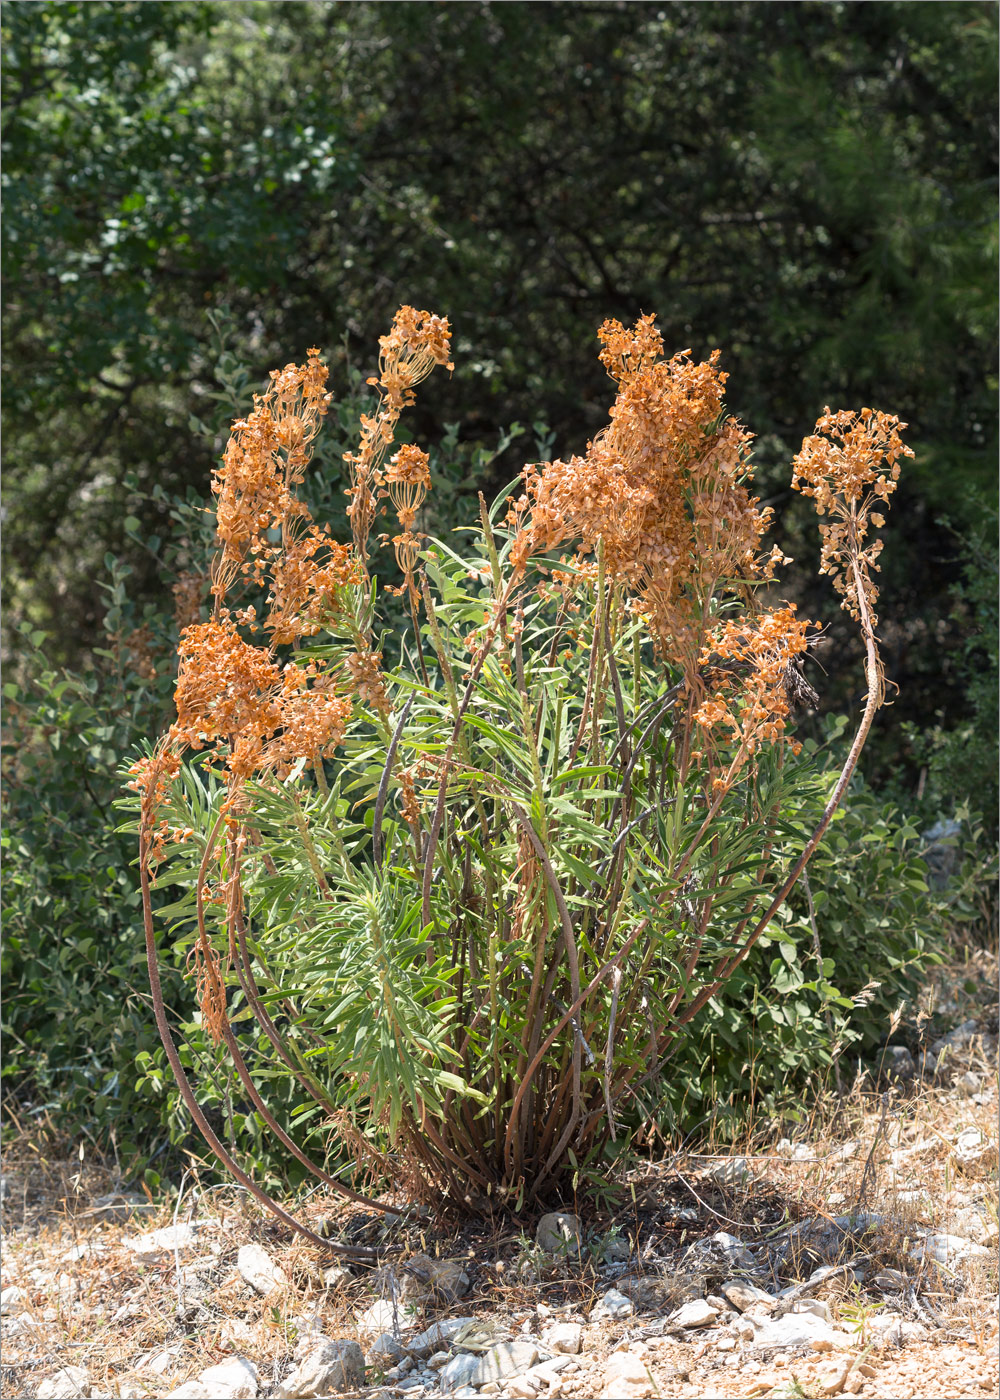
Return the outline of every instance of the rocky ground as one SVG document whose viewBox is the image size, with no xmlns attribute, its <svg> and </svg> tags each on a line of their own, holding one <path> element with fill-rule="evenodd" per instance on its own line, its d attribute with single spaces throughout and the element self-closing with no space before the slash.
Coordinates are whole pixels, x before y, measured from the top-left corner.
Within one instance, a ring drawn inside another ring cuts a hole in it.
<svg viewBox="0 0 1000 1400">
<path fill-rule="evenodd" d="M 623 1208 L 602 1213 L 585 1205 L 518 1226 L 375 1217 L 343 1211 L 315 1194 L 298 1205 L 299 1215 L 337 1239 L 380 1247 L 380 1267 L 343 1266 L 280 1229 L 238 1188 L 200 1186 L 195 1175 L 165 1204 L 122 1190 L 83 1154 L 71 1163 L 47 1159 L 41 1135 L 23 1134 L 5 1156 L 2 1280 L 2 1396 L 170 1397 L 175 1398 L 363 1396 L 375 1400 L 500 1397 L 546 1400 L 603 1397 L 984 1397 L 998 1394 L 996 960 L 978 952 L 935 984 L 936 1004 L 899 1029 L 880 1084 L 817 1110 L 795 1137 L 756 1138 L 741 1154 L 686 1154 L 638 1171 L 625 1184 Z"/>
</svg>

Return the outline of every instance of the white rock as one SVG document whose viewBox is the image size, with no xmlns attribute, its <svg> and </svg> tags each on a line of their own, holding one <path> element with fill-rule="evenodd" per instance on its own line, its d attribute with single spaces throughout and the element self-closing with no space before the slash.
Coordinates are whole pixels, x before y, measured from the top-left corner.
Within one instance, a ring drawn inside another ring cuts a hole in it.
<svg viewBox="0 0 1000 1400">
<path fill-rule="evenodd" d="M 472 1378 L 478 1371 L 480 1360 L 478 1356 L 466 1354 L 459 1354 L 452 1358 L 439 1373 L 439 1385 L 443 1394 L 466 1391 L 470 1388 Z M 473 1394 L 479 1393 L 473 1389 Z"/>
<path fill-rule="evenodd" d="M 3 1289 L 0 1293 L 0 1315 L 7 1316 L 13 1316 L 23 1311 L 26 1304 L 27 1296 L 24 1290 L 18 1286 L 13 1285 Z"/>
<path fill-rule="evenodd" d="M 969 1258 L 986 1256 L 990 1254 L 990 1250 L 965 1238 L 943 1232 L 929 1233 L 911 1248 L 908 1256 L 917 1261 L 932 1261 L 949 1267 Z"/>
<path fill-rule="evenodd" d="M 688 1329 L 704 1327 L 710 1325 L 715 1322 L 719 1315 L 717 1310 L 704 1299 L 690 1301 L 684 1304 L 671 1315 L 670 1320 L 671 1326 Z"/>
<path fill-rule="evenodd" d="M 179 1224 L 162 1228 L 126 1241 L 127 1245 L 133 1250 L 138 1264 L 151 1264 L 161 1262 L 190 1249 L 196 1243 L 197 1227 L 190 1224 Z"/>
<path fill-rule="evenodd" d="M 254 1400 L 258 1393 L 258 1374 L 256 1366 L 248 1359 L 241 1356 L 209 1368 L 199 1374 L 198 1380 L 210 1394 L 221 1400 Z"/>
<path fill-rule="evenodd" d="M 920 1339 L 927 1335 L 926 1330 L 921 1324 L 900 1317 L 892 1313 L 881 1313 L 870 1317 L 867 1323 L 869 1330 L 891 1345 L 903 1347 L 912 1341 Z"/>
<path fill-rule="evenodd" d="M 61 1256 L 60 1262 L 67 1263 L 74 1263 L 86 1258 L 90 1258 L 101 1253 L 107 1252 L 109 1248 L 107 1244 L 95 1241 L 88 1241 L 73 1247 Z"/>
<path fill-rule="evenodd" d="M 984 1175 L 996 1168 L 998 1157 L 998 1146 L 977 1128 L 969 1128 L 959 1134 L 951 1155 L 961 1171 L 970 1176 Z"/>
<path fill-rule="evenodd" d="M 38 1400 L 73 1400 L 77 1397 L 89 1397 L 91 1393 L 90 1379 L 86 1370 L 77 1366 L 69 1366 L 58 1371 L 41 1382 L 37 1391 Z"/>
<path fill-rule="evenodd" d="M 746 1280 L 731 1280 L 721 1285 L 721 1291 L 729 1303 L 741 1312 L 746 1312 L 750 1307 L 772 1308 L 776 1300 L 773 1296 Z"/>
<path fill-rule="evenodd" d="M 399 1336 L 402 1329 L 407 1326 L 413 1315 L 413 1310 L 387 1299 L 378 1299 L 357 1318 L 358 1331 L 361 1335 L 374 1337 L 386 1333 Z"/>
<path fill-rule="evenodd" d="M 792 1304 L 791 1311 L 798 1314 L 806 1313 L 811 1314 L 828 1323 L 833 1323 L 833 1317 L 828 1303 L 823 1300 L 805 1297 L 797 1300 Z"/>
<path fill-rule="evenodd" d="M 158 1375 L 163 1375 L 171 1370 L 176 1366 L 182 1351 L 182 1343 L 176 1343 L 171 1346 L 151 1351 L 142 1356 L 137 1363 L 137 1369 L 147 1370 Z"/>
<path fill-rule="evenodd" d="M 250 1244 L 240 1247 L 237 1258 L 237 1268 L 240 1275 L 246 1283 L 259 1293 L 266 1296 L 276 1287 L 287 1284 L 287 1276 L 260 1245 Z"/>
<path fill-rule="evenodd" d="M 483 1386 L 490 1382 L 499 1382 L 524 1373 L 539 1360 L 538 1346 L 526 1339 L 520 1339 L 512 1342 L 505 1342 L 493 1347 L 481 1357 L 476 1370 L 467 1383 Z"/>
<path fill-rule="evenodd" d="M 631 1352 L 616 1352 L 609 1357 L 604 1369 L 604 1394 L 620 1400 L 641 1400 L 654 1394 L 654 1387 L 650 1374 L 643 1360 Z"/>
<path fill-rule="evenodd" d="M 843 1349 L 853 1345 L 853 1339 L 849 1334 L 836 1330 L 828 1323 L 811 1313 L 789 1313 L 777 1319 L 762 1318 L 755 1324 L 754 1348 L 786 1348 L 801 1345 L 811 1346 L 815 1349 Z"/>
<path fill-rule="evenodd" d="M 461 1317 L 450 1319 L 445 1319 L 437 1322 L 411 1339 L 405 1346 L 405 1351 L 413 1356 L 420 1357 L 427 1356 L 439 1348 L 447 1346 L 462 1329 L 476 1320 L 471 1317 Z"/>
<path fill-rule="evenodd" d="M 359 1344 L 348 1340 L 333 1339 L 325 1341 L 305 1358 L 276 1391 L 277 1400 L 305 1400 L 326 1395 L 330 1392 L 357 1389 L 364 1385 L 364 1358 Z"/>
<path fill-rule="evenodd" d="M 549 1252 L 577 1254 L 582 1246 L 582 1227 L 579 1217 L 570 1213 L 552 1212 L 545 1215 L 539 1220 L 536 1230 L 536 1241 L 541 1248 Z"/>
<path fill-rule="evenodd" d="M 631 1316 L 635 1311 L 633 1302 L 613 1287 L 606 1292 L 590 1314 L 590 1320 L 594 1322 L 609 1319 L 616 1319 Z"/>
<path fill-rule="evenodd" d="M 746 1181 L 751 1174 L 746 1158 L 742 1156 L 737 1156 L 725 1160 L 716 1164 L 707 1171 L 706 1179 L 720 1185 L 739 1185 Z"/>
<path fill-rule="evenodd" d="M 378 1335 L 370 1346 L 369 1354 L 373 1363 L 380 1364 L 388 1363 L 393 1364 L 399 1361 L 403 1353 L 400 1341 L 394 1333 L 384 1332 Z"/>
<path fill-rule="evenodd" d="M 580 1353 L 582 1344 L 582 1326 L 576 1323 L 563 1322 L 555 1325 L 547 1330 L 544 1335 L 544 1341 L 551 1350 L 557 1353 L 573 1355 Z"/>
</svg>

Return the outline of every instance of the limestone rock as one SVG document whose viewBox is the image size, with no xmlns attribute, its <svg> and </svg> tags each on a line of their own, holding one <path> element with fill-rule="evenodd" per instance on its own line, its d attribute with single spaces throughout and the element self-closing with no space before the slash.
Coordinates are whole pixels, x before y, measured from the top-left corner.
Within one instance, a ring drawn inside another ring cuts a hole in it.
<svg viewBox="0 0 1000 1400">
<path fill-rule="evenodd" d="M 420 1303 L 425 1301 L 454 1302 L 469 1291 L 470 1281 L 461 1261 L 455 1259 L 435 1260 L 424 1254 L 416 1254 L 402 1266 L 403 1276 L 401 1292 L 404 1301 L 411 1303 Z"/>
<path fill-rule="evenodd" d="M 256 1366 L 249 1359 L 240 1356 L 209 1368 L 199 1374 L 198 1380 L 205 1388 L 209 1394 L 221 1400 L 254 1400 L 258 1393 L 258 1374 Z"/>
<path fill-rule="evenodd" d="M 654 1394 L 654 1385 L 646 1364 L 640 1357 L 630 1352 L 616 1352 L 609 1357 L 604 1369 L 604 1394 L 616 1397 L 616 1400 L 641 1400 Z"/>
<path fill-rule="evenodd" d="M 287 1277 L 271 1258 L 264 1249 L 255 1244 L 241 1246 L 237 1258 L 237 1269 L 242 1279 L 257 1292 L 265 1296 L 278 1286 L 287 1284 Z"/>
<path fill-rule="evenodd" d="M 364 1384 L 364 1359 L 360 1346 L 354 1341 L 338 1339 L 324 1341 L 303 1360 L 277 1390 L 278 1400 L 306 1400 L 327 1395 L 331 1392 L 358 1389 Z"/>
<path fill-rule="evenodd" d="M 773 1307 L 776 1300 L 768 1293 L 747 1280 L 731 1280 L 721 1285 L 721 1292 L 730 1304 L 742 1313 L 753 1307 L 758 1307 L 762 1309 Z"/>
<path fill-rule="evenodd" d="M 499 1382 L 524 1373 L 539 1360 L 538 1347 L 532 1342 L 525 1339 L 501 1343 L 493 1348 L 480 1358 L 476 1372 L 471 1377 L 468 1383 L 482 1386 L 492 1382 Z"/>
<path fill-rule="evenodd" d="M 715 1322 L 719 1315 L 718 1311 L 704 1299 L 700 1299 L 683 1304 L 670 1318 L 671 1326 L 686 1329 L 693 1329 L 708 1326 Z"/>
<path fill-rule="evenodd" d="M 611 1319 L 617 1319 L 631 1316 L 635 1310 L 633 1303 L 616 1288 L 608 1290 L 590 1313 L 590 1320 L 593 1322 Z"/>
<path fill-rule="evenodd" d="M 126 1241 L 134 1254 L 138 1264 L 153 1264 L 165 1261 L 188 1250 L 196 1243 L 197 1228 L 190 1224 L 180 1224 L 162 1228 Z"/>
<path fill-rule="evenodd" d="M 357 1325 L 360 1335 L 373 1337 L 386 1333 L 398 1336 L 403 1328 L 407 1326 L 412 1314 L 412 1309 L 396 1303 L 389 1299 L 378 1299 L 358 1317 Z"/>
<path fill-rule="evenodd" d="M 439 1384 L 443 1395 L 470 1388 L 472 1377 L 479 1372 L 480 1359 L 477 1355 L 459 1354 L 452 1358 L 439 1372 Z"/>
<path fill-rule="evenodd" d="M 439 1320 L 413 1338 L 405 1345 L 405 1351 L 413 1357 L 426 1357 L 440 1348 L 447 1347 L 464 1328 L 476 1320 L 471 1317 L 461 1317 Z"/>
<path fill-rule="evenodd" d="M 545 1344 L 553 1351 L 562 1354 L 575 1355 L 580 1353 L 582 1345 L 582 1327 L 576 1323 L 563 1322 L 553 1326 L 544 1335 Z"/>
<path fill-rule="evenodd" d="M 581 1251 L 583 1243 L 581 1221 L 574 1213 L 550 1212 L 539 1220 L 536 1230 L 536 1242 L 543 1249 L 550 1253 L 576 1255 Z"/>
<path fill-rule="evenodd" d="M 89 1397 L 91 1393 L 90 1379 L 86 1370 L 77 1366 L 70 1366 L 61 1369 L 41 1382 L 37 1391 L 38 1400 L 73 1400 L 77 1397 Z"/>
</svg>

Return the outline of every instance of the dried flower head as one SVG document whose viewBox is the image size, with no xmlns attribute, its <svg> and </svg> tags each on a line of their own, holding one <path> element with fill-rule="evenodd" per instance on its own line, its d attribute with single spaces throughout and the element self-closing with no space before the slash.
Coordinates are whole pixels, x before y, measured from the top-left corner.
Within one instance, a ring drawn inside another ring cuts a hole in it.
<svg viewBox="0 0 1000 1400">
<path fill-rule="evenodd" d="M 663 343 L 651 316 L 643 316 L 629 332 L 614 320 L 601 326 L 601 359 L 619 385 L 609 424 L 588 447 L 585 455 L 525 469 L 525 496 L 511 508 L 509 519 L 516 533 L 511 558 L 521 568 L 532 554 L 576 539 L 581 550 L 592 553 L 602 541 L 607 575 L 630 589 L 661 650 L 693 674 L 703 641 L 707 600 L 718 591 L 771 577 L 781 555 L 759 556 L 760 541 L 771 516 L 747 490 L 752 475 L 747 457 L 750 435 L 722 410 L 726 375 L 719 368 L 719 351 L 697 365 L 684 350 L 667 361 L 658 360 Z"/>
<path fill-rule="evenodd" d="M 879 538 L 866 545 L 870 526 L 883 527 L 885 518 L 874 506 L 887 502 L 896 488 L 900 473 L 900 457 L 914 457 L 913 450 L 903 443 L 900 434 L 907 425 L 894 416 L 866 408 L 857 413 L 846 411 L 831 413 L 829 407 L 816 424 L 816 434 L 805 439 L 794 460 L 793 487 L 814 500 L 818 514 L 833 516 L 831 522 L 820 526 L 823 543 L 820 573 L 829 574 L 834 587 L 844 598 L 842 606 L 858 620 L 863 599 L 874 626 L 877 591 L 868 571 L 878 571 L 877 559 L 884 544 Z"/>
</svg>

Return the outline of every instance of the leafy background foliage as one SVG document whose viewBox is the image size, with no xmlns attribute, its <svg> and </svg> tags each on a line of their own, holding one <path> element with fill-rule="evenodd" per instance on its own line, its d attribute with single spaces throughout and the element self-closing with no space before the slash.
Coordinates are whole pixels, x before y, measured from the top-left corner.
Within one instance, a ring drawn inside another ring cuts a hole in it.
<svg viewBox="0 0 1000 1400">
<path fill-rule="evenodd" d="M 4 716 L 5 826 L 5 1082 L 33 1104 L 56 1101 L 82 1125 L 153 1151 L 184 1132 L 154 1041 L 146 1007 L 131 847 L 108 827 L 117 760 L 166 713 L 174 641 L 169 584 L 205 559 L 211 526 L 199 512 L 227 424 L 271 365 L 323 345 L 338 384 L 340 435 L 327 423 L 311 504 L 318 519 L 340 519 L 343 451 L 354 431 L 373 336 L 403 298 L 440 307 L 456 326 L 456 376 L 430 384 L 412 424 L 421 441 L 435 441 L 432 531 L 445 536 L 478 488 L 496 489 L 526 460 L 581 449 L 603 420 L 607 384 L 593 357 L 593 328 L 605 316 L 657 309 L 668 346 L 724 347 L 731 406 L 758 429 L 759 485 L 787 522 L 783 545 L 803 562 L 790 587 L 805 611 L 828 620 L 823 708 L 853 710 L 859 699 L 853 640 L 809 580 L 813 524 L 788 504 L 787 461 L 824 403 L 872 403 L 908 418 L 917 453 L 887 530 L 882 618 L 887 670 L 901 690 L 869 752 L 874 792 L 857 792 L 836 830 L 855 850 L 867 820 L 888 821 L 876 861 L 833 861 L 812 879 L 823 945 L 847 997 L 872 974 L 852 957 L 863 928 L 874 968 L 940 927 L 917 891 L 891 928 L 873 913 L 917 872 L 919 841 L 899 834 L 968 802 L 985 815 L 987 852 L 996 823 L 995 267 L 996 7 L 981 3 L 380 6 L 376 4 L 10 3 L 4 5 L 4 656 L 11 679 Z M 726 1003 L 683 1062 L 691 1083 L 736 1086 L 754 1042 Z M 817 1020 L 780 1021 L 767 1024 L 804 1068 L 819 1058 Z M 157 678 L 143 679 L 124 639 L 143 623 L 152 631 Z M 772 946 L 743 971 L 769 1009 L 775 1001 Z M 802 909 L 792 905 L 802 980 L 814 980 Z M 879 1035 L 876 1003 L 861 1018 L 866 1049 Z M 177 978 L 174 1013 L 191 1014 Z M 875 817 L 890 802 L 908 818 Z"/>
</svg>

